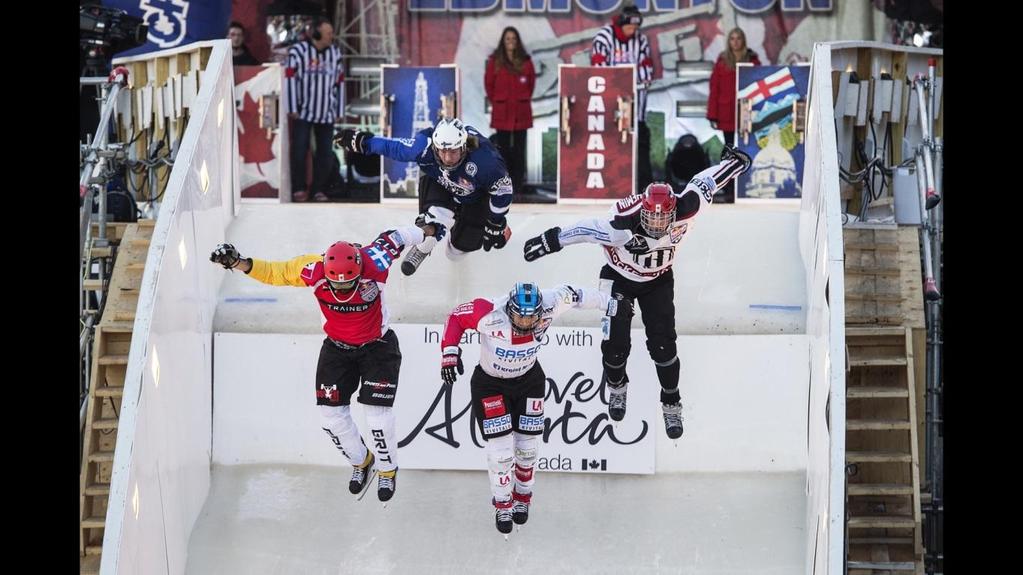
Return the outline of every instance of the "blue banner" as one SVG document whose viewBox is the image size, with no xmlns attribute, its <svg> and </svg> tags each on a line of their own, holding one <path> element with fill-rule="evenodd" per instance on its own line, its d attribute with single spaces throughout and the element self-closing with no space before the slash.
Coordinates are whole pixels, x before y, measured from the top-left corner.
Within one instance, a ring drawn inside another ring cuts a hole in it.
<svg viewBox="0 0 1023 575">
<path fill-rule="evenodd" d="M 103 6 L 126 11 L 129 15 L 142 18 L 148 29 L 148 43 L 119 53 L 114 57 L 128 56 L 186 45 L 196 41 L 225 38 L 231 12 L 231 0 L 103 0 Z"/>
</svg>

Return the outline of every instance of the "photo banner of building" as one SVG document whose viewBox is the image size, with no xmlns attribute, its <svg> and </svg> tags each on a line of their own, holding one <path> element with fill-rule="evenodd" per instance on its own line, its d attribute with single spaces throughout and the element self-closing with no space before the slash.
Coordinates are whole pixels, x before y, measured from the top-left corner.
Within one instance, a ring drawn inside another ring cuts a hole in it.
<svg viewBox="0 0 1023 575">
<path fill-rule="evenodd" d="M 380 136 L 413 139 L 418 132 L 426 128 L 432 128 L 442 117 L 458 117 L 458 69 L 454 66 L 422 67 L 399 67 L 395 65 L 382 65 L 381 119 Z M 381 156 L 381 200 L 418 198 L 419 166 L 414 162 L 402 162 Z"/>
<path fill-rule="evenodd" d="M 737 143 L 740 149 L 749 154 L 753 161 L 752 168 L 737 179 L 736 190 L 736 201 L 752 200 L 800 199 L 805 154 L 803 143 L 795 123 L 795 104 L 806 100 L 810 69 L 808 65 L 777 66 L 755 66 L 739 63 L 736 76 L 737 86 Z M 742 111 L 743 105 L 750 109 L 746 116 Z"/>
</svg>

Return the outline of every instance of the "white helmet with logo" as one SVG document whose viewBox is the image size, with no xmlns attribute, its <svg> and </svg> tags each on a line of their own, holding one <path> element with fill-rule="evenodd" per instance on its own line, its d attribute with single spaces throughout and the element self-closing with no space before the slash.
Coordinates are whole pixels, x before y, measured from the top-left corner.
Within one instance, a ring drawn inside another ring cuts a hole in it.
<svg viewBox="0 0 1023 575">
<path fill-rule="evenodd" d="M 468 135 L 464 125 L 461 120 L 453 118 L 446 118 L 439 121 L 434 130 L 432 137 L 432 144 L 437 149 L 458 149 L 463 147 L 467 141 Z"/>
</svg>

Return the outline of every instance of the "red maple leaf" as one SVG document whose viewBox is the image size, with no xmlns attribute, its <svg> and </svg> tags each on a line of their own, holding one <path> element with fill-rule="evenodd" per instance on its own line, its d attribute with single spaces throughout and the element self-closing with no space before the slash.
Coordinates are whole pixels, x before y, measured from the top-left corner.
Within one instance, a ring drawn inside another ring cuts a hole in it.
<svg viewBox="0 0 1023 575">
<path fill-rule="evenodd" d="M 244 130 L 244 134 L 240 129 L 238 138 L 239 152 L 243 163 L 263 163 L 275 158 L 272 147 L 276 134 L 272 134 L 267 139 L 267 131 L 259 126 L 259 105 L 251 96 L 249 92 L 245 92 L 242 101 L 242 106 L 238 113 L 239 120 Z"/>
</svg>

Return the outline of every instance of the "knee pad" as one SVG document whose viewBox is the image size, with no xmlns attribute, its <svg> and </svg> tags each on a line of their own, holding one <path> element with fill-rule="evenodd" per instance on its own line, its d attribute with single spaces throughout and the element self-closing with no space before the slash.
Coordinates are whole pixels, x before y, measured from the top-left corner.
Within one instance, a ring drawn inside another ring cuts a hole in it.
<svg viewBox="0 0 1023 575">
<path fill-rule="evenodd" d="M 323 427 L 336 434 L 341 434 L 355 428 L 355 423 L 351 415 L 351 405 L 339 406 L 330 406 L 323 405 L 317 406 Z"/>
<path fill-rule="evenodd" d="M 379 469 L 384 471 L 388 471 L 397 467 L 397 441 L 394 437 L 395 419 L 392 407 L 368 405 L 364 405 L 364 411 L 369 428 L 369 433 L 372 449 L 376 455 Z"/>
<path fill-rule="evenodd" d="M 623 345 L 614 343 L 610 341 L 601 342 L 602 359 L 604 366 L 611 369 L 619 369 L 625 367 L 630 352 L 629 348 Z"/>
<path fill-rule="evenodd" d="M 514 452 L 516 464 L 525 468 L 531 468 L 535 463 L 538 453 L 538 435 L 527 435 L 513 432 L 514 442 Z"/>
<path fill-rule="evenodd" d="M 491 439 L 487 441 L 485 446 L 487 454 L 488 464 L 489 470 L 495 473 L 506 473 L 510 471 L 512 467 L 514 459 L 514 442 L 513 435 L 509 434 L 501 437 Z"/>
<path fill-rule="evenodd" d="M 454 212 L 446 208 L 438 206 L 430 206 L 422 216 L 424 220 L 424 223 L 431 223 L 438 222 L 447 227 L 449 232 L 454 224 Z"/>
<path fill-rule="evenodd" d="M 463 251 L 453 246 L 449 240 L 446 246 L 446 255 L 449 259 L 453 261 L 457 261 L 463 258 L 468 252 Z"/>
<path fill-rule="evenodd" d="M 677 361 L 677 348 L 675 340 L 657 340 L 659 341 L 647 340 L 647 347 L 651 358 L 657 366 L 666 367 Z"/>
</svg>

